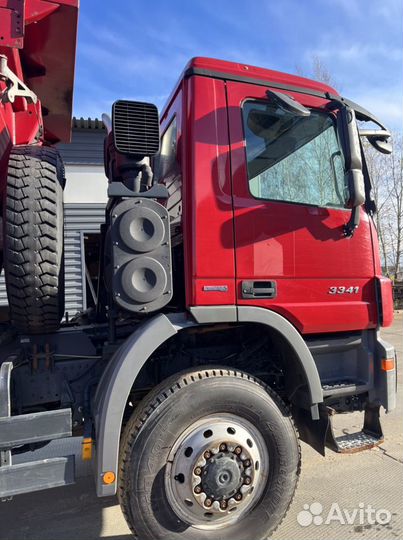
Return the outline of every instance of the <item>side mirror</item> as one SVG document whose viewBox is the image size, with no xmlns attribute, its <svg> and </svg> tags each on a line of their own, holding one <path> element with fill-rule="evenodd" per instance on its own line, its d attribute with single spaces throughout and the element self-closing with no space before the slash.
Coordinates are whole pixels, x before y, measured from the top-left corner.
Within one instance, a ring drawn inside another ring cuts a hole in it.
<svg viewBox="0 0 403 540">
<path fill-rule="evenodd" d="M 355 113 L 350 107 L 345 106 L 340 109 L 339 117 L 340 127 L 343 142 L 346 167 L 345 179 L 349 190 L 349 199 L 346 205 L 350 208 L 360 207 L 365 201 L 365 188 L 364 179 L 362 171 L 362 165 L 361 148 Z"/>
<path fill-rule="evenodd" d="M 369 142 L 375 149 L 384 154 L 391 154 L 393 150 L 391 139 L 391 133 L 387 130 L 375 130 L 363 129 L 359 131 L 360 137 L 366 137 Z"/>
<path fill-rule="evenodd" d="M 369 138 L 368 140 L 375 149 L 384 154 L 391 154 L 393 150 L 393 147 L 391 141 L 387 140 L 373 138 Z"/>
</svg>

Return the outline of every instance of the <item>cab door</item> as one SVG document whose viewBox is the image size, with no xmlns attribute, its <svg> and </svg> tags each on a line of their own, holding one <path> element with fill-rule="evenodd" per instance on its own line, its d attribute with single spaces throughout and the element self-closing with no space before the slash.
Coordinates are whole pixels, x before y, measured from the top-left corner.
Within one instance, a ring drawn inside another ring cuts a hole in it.
<svg viewBox="0 0 403 540">
<path fill-rule="evenodd" d="M 283 315 L 304 334 L 359 330 L 376 327 L 374 264 L 368 214 L 361 208 L 361 223 L 352 238 L 346 238 L 342 232 L 350 217 L 352 211 L 345 207 L 346 189 L 344 182 L 344 157 L 338 140 L 335 114 L 324 110 L 325 99 L 291 92 L 286 93 L 311 111 L 310 116 L 299 116 L 279 106 L 267 91 L 269 87 L 239 82 L 227 82 L 227 94 L 233 190 L 237 305 L 252 305 L 274 310 Z"/>
</svg>

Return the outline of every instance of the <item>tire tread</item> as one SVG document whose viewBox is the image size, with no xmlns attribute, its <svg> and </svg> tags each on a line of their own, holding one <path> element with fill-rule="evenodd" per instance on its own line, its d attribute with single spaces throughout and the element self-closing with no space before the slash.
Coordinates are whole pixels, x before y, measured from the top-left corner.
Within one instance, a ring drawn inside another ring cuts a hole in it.
<svg viewBox="0 0 403 540">
<path fill-rule="evenodd" d="M 14 147 L 10 156 L 7 183 L 7 194 L 5 202 L 5 239 L 4 262 L 7 292 L 9 301 L 11 322 L 20 333 L 32 334 L 53 332 L 58 329 L 63 309 L 64 294 L 63 277 L 63 230 L 62 193 L 64 185 L 64 169 L 61 158 L 57 150 L 53 148 L 34 146 Z"/>
</svg>

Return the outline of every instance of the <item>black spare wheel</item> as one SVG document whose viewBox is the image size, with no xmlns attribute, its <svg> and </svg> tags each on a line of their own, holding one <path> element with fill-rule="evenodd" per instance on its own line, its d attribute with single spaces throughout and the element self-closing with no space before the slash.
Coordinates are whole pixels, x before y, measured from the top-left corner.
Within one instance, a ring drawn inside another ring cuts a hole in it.
<svg viewBox="0 0 403 540">
<path fill-rule="evenodd" d="M 35 146 L 14 147 L 10 156 L 7 181 L 7 190 L 3 212 L 4 226 L 4 266 L 11 321 L 20 333 L 32 334 L 52 332 L 58 329 L 64 310 L 63 190 L 65 181 L 63 164 L 60 155 L 55 148 Z"/>
</svg>

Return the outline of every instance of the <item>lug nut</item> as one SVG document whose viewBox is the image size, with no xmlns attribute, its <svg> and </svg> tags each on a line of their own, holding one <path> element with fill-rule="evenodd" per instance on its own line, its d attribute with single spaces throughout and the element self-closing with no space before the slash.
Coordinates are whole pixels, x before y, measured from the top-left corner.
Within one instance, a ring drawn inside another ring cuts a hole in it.
<svg viewBox="0 0 403 540">
<path fill-rule="evenodd" d="M 226 500 L 222 500 L 220 503 L 220 508 L 224 510 L 227 509 L 227 502 Z"/>
<path fill-rule="evenodd" d="M 234 498 L 235 498 L 235 500 L 239 502 L 240 501 L 242 500 L 242 495 L 241 493 L 237 493 Z"/>
<path fill-rule="evenodd" d="M 201 467 L 196 467 L 194 471 L 194 474 L 197 476 L 201 476 L 202 472 L 202 471 Z"/>
<path fill-rule="evenodd" d="M 251 461 L 248 459 L 246 459 L 243 464 L 244 464 L 245 469 L 246 468 L 249 468 L 251 465 Z"/>
<path fill-rule="evenodd" d="M 237 446 L 234 451 L 236 455 L 240 455 L 242 452 L 242 448 L 239 446 Z"/>
<path fill-rule="evenodd" d="M 227 449 L 227 445 L 224 443 L 222 443 L 219 448 L 221 452 L 225 452 Z"/>
<path fill-rule="evenodd" d="M 202 487 L 199 485 L 194 488 L 194 492 L 197 494 L 201 494 L 202 492 Z"/>
<path fill-rule="evenodd" d="M 250 477 L 246 477 L 244 480 L 244 484 L 246 485 L 250 485 L 251 483 L 251 479 Z"/>
<path fill-rule="evenodd" d="M 210 451 L 206 451 L 204 454 L 204 458 L 207 460 L 209 460 L 210 459 L 212 454 L 211 453 Z"/>
<path fill-rule="evenodd" d="M 214 502 L 210 499 L 208 497 L 205 501 L 205 506 L 207 507 L 211 507 L 213 503 Z"/>
</svg>

